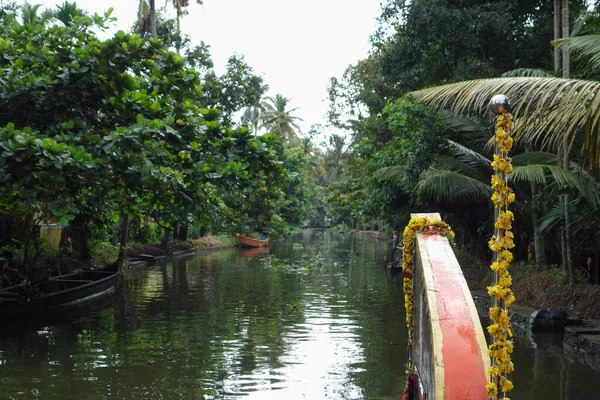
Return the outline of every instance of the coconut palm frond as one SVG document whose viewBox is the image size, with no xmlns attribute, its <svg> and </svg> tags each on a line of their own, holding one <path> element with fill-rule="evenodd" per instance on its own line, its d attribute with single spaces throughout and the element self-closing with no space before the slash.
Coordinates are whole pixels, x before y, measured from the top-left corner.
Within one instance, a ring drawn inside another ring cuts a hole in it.
<svg viewBox="0 0 600 400">
<path fill-rule="evenodd" d="M 588 207 L 584 208 L 579 207 L 573 202 L 569 202 L 569 212 L 572 216 L 570 226 L 574 235 L 584 233 L 589 234 L 592 229 L 600 223 L 599 216 L 596 209 Z M 564 223 L 564 208 L 562 203 L 556 203 L 544 215 L 540 220 L 540 230 L 543 232 L 547 232 L 555 228 L 561 228 L 560 224 Z"/>
<path fill-rule="evenodd" d="M 22 21 L 23 25 L 32 25 L 38 23 L 43 23 L 48 17 L 42 13 L 38 12 L 42 4 L 31 4 L 26 1 L 20 6 Z"/>
<path fill-rule="evenodd" d="M 583 198 L 595 209 L 600 207 L 600 186 L 596 178 L 593 177 L 588 171 L 584 170 L 579 166 L 575 166 L 571 163 L 572 168 L 570 172 L 574 174 L 577 178 L 578 182 L 578 189 Z"/>
<path fill-rule="evenodd" d="M 570 36 L 579 36 L 579 35 L 584 29 L 586 25 L 590 19 L 591 13 L 587 11 L 584 11 L 576 18 L 571 29 Z"/>
<path fill-rule="evenodd" d="M 518 68 L 516 69 L 510 70 L 503 73 L 500 77 L 554 77 L 554 75 L 545 71 L 540 69 L 526 68 Z"/>
<path fill-rule="evenodd" d="M 522 153 L 516 155 L 512 157 L 512 164 L 515 166 L 520 166 L 536 164 L 551 165 L 557 165 L 557 158 L 556 154 L 551 153 L 547 152 L 534 151 L 530 152 Z"/>
<path fill-rule="evenodd" d="M 562 203 L 557 203 L 552 206 L 552 208 L 545 213 L 540 219 L 540 223 L 539 228 L 542 232 L 547 232 L 551 230 L 562 222 L 564 218 L 564 208 Z"/>
<path fill-rule="evenodd" d="M 522 182 L 534 182 L 540 184 L 545 184 L 550 180 L 557 186 L 559 190 L 566 190 L 577 193 L 579 198 L 583 198 L 592 205 L 597 205 L 600 200 L 600 192 L 597 187 L 589 182 L 586 178 L 570 171 L 554 165 L 540 164 L 534 164 L 532 165 L 518 166 L 513 168 L 513 173 L 507 176 L 507 181 Z M 579 201 L 575 197 L 573 201 Z"/>
<path fill-rule="evenodd" d="M 507 182 L 533 182 L 545 185 L 547 182 L 547 173 L 546 169 L 547 165 L 526 165 L 526 166 L 513 167 L 513 173 L 506 176 Z"/>
<path fill-rule="evenodd" d="M 439 202 L 465 203 L 488 202 L 491 195 L 492 191 L 489 185 L 478 180 L 456 172 L 432 168 L 422 173 L 416 189 L 419 194 L 432 198 Z"/>
<path fill-rule="evenodd" d="M 478 122 L 474 120 L 457 114 L 446 110 L 441 110 L 438 116 L 440 123 L 450 131 L 471 134 L 481 134 L 485 133 L 486 129 Z"/>
<path fill-rule="evenodd" d="M 555 166 L 546 166 L 552 176 L 554 180 L 560 188 L 571 190 L 576 190 L 582 195 L 587 197 L 586 194 L 589 193 L 586 187 L 587 186 L 584 180 L 579 176 L 575 174 L 568 170 Z"/>
<path fill-rule="evenodd" d="M 70 25 L 73 21 L 75 17 L 81 16 L 85 14 L 85 12 L 77 7 L 76 2 L 71 3 L 68 1 L 64 1 L 62 5 L 57 5 L 56 9 L 53 13 L 53 16 L 60 21 L 66 26 Z"/>
<path fill-rule="evenodd" d="M 600 162 L 600 140 L 599 131 L 600 109 L 600 82 L 562 78 L 516 77 L 475 80 L 455 83 L 416 91 L 411 94 L 430 105 L 450 109 L 456 112 L 469 112 L 481 115 L 485 114 L 489 101 L 493 95 L 500 93 L 505 94 L 511 101 L 515 118 L 515 134 L 518 138 L 530 141 L 542 140 L 542 144 L 557 147 L 565 142 L 569 143 L 576 131 L 583 130 L 585 134 L 584 150 L 588 151 L 596 162 Z"/>
<path fill-rule="evenodd" d="M 430 166 L 434 169 L 445 171 L 455 172 L 478 180 L 483 182 L 487 182 L 492 172 L 492 170 L 489 161 L 486 166 L 472 166 L 459 159 L 451 157 L 439 155 L 436 155 L 435 159 Z"/>
<path fill-rule="evenodd" d="M 491 169 L 491 160 L 490 160 L 481 154 L 451 140 L 447 140 L 448 146 L 453 153 L 458 158 L 466 164 L 472 167 L 485 167 Z"/>
<path fill-rule="evenodd" d="M 390 166 L 376 170 L 372 177 L 382 183 L 386 183 L 398 186 L 402 185 L 406 175 L 404 166 Z"/>
<path fill-rule="evenodd" d="M 600 35 L 586 35 L 584 36 L 575 36 L 558 40 L 553 42 L 556 48 L 566 50 L 571 54 L 580 59 L 586 59 L 590 67 L 596 69 L 600 67 Z"/>
</svg>

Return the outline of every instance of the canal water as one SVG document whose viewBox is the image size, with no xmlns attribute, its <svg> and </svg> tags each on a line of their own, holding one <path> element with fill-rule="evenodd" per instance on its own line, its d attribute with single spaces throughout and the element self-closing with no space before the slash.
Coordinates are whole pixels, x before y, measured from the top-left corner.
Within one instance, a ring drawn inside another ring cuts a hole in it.
<svg viewBox="0 0 600 400">
<path fill-rule="evenodd" d="M 389 274 L 385 267 L 388 246 L 387 242 L 320 231 L 306 231 L 288 240 L 272 244 L 270 249 L 228 250 L 194 257 L 142 270 L 125 272 L 115 299 L 103 308 L 87 316 L 50 323 L 14 326 L 0 320 L 0 399 L 285 399 L 401 399 L 407 346 L 401 276 Z M 547 337 L 516 340 L 513 399 L 568 400 L 600 398 L 600 373 L 571 360 L 563 355 L 558 337 Z"/>
</svg>

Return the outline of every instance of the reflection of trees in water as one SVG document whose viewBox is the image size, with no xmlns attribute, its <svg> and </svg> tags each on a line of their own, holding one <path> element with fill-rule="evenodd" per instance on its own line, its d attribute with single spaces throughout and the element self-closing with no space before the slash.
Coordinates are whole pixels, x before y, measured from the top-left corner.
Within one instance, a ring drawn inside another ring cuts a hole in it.
<svg viewBox="0 0 600 400">
<path fill-rule="evenodd" d="M 600 390 L 600 380 L 598 380 L 598 373 L 588 367 L 572 361 L 565 357 L 558 345 L 561 341 L 561 335 L 554 334 L 552 335 L 535 335 L 533 339 L 517 338 L 515 342 L 515 350 L 513 354 L 513 359 L 515 366 L 515 371 L 512 375 L 515 387 L 510 398 L 521 399 L 575 400 L 596 398 Z M 532 341 L 537 347 L 532 347 Z"/>
<path fill-rule="evenodd" d="M 299 336 L 319 325 L 320 332 L 351 354 L 337 364 L 341 369 L 331 372 L 349 381 L 335 387 L 341 397 L 358 386 L 364 398 L 393 398 L 399 395 L 404 379 L 402 372 L 406 354 L 406 339 L 401 280 L 393 281 L 386 277 L 384 260 L 386 242 L 317 231 L 306 249 L 293 249 L 291 245 L 296 238 L 269 250 L 279 258 L 300 260 L 303 254 L 322 257 L 321 266 L 305 275 L 261 267 L 258 257 L 242 259 L 235 250 L 199 256 L 144 270 L 126 272 L 121 283 L 121 297 L 117 308 L 64 325 L 20 332 L 9 339 L 0 337 L 0 385 L 3 390 L 37 390 L 40 397 L 60 396 L 66 399 L 93 398 L 200 398 L 210 394 L 219 397 L 225 384 L 251 391 L 240 383 L 271 372 L 275 374 L 287 367 L 290 354 L 303 348 L 297 343 L 315 339 Z M 519 342 L 515 352 L 515 393 L 510 398 L 552 399 L 569 400 L 595 398 L 600 389 L 598 374 L 555 353 L 525 347 Z"/>
</svg>

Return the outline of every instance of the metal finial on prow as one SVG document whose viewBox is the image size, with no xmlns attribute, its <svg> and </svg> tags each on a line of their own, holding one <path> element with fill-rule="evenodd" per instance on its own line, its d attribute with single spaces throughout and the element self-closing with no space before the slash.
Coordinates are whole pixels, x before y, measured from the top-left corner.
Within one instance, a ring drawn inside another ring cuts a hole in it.
<svg viewBox="0 0 600 400">
<path fill-rule="evenodd" d="M 508 97 L 502 94 L 499 94 L 492 97 L 489 103 L 489 108 L 491 112 L 497 115 L 501 115 L 505 112 L 511 112 L 512 108 Z"/>
</svg>

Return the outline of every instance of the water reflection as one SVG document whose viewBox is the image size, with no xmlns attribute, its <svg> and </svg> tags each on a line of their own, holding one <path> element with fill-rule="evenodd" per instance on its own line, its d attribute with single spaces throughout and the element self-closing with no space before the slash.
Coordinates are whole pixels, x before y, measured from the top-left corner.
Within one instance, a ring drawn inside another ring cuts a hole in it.
<svg viewBox="0 0 600 400">
<path fill-rule="evenodd" d="M 283 268 L 268 268 L 264 262 L 265 252 L 242 252 L 234 249 L 200 256 L 141 271 L 129 271 L 122 279 L 117 303 L 99 313 L 69 322 L 10 329 L 0 323 L 0 398 L 33 399 L 239 399 L 399 399 L 404 382 L 403 371 L 406 358 L 406 335 L 403 309 L 402 280 L 396 276 L 388 276 L 384 267 L 387 243 L 344 235 L 306 231 L 290 240 L 274 244 L 268 251 L 277 259 L 296 264 L 309 263 L 303 273 Z M 598 373 L 569 361 L 554 352 L 529 347 L 526 341 L 517 343 L 515 351 L 515 399 L 556 399 L 567 400 L 593 398 L 600 389 Z"/>
<path fill-rule="evenodd" d="M 271 250 L 277 258 L 298 262 L 319 256 L 319 268 L 308 265 L 308 274 L 266 267 L 259 262 L 265 253 L 232 250 L 200 256 L 141 271 L 131 271 L 123 277 L 118 304 L 97 314 L 68 323 L 12 332 L 0 339 L 0 384 L 7 398 L 100 398 L 225 399 L 243 397 L 254 399 L 283 398 L 395 398 L 400 392 L 403 378 L 400 373 L 405 356 L 404 323 L 401 315 L 402 297 L 397 285 L 386 278 L 382 263 L 374 263 L 386 253 L 385 244 L 374 241 L 363 241 L 319 233 L 314 236 L 306 233 L 296 239 L 274 244 Z M 304 243 L 301 249 L 292 242 Z"/>
</svg>

